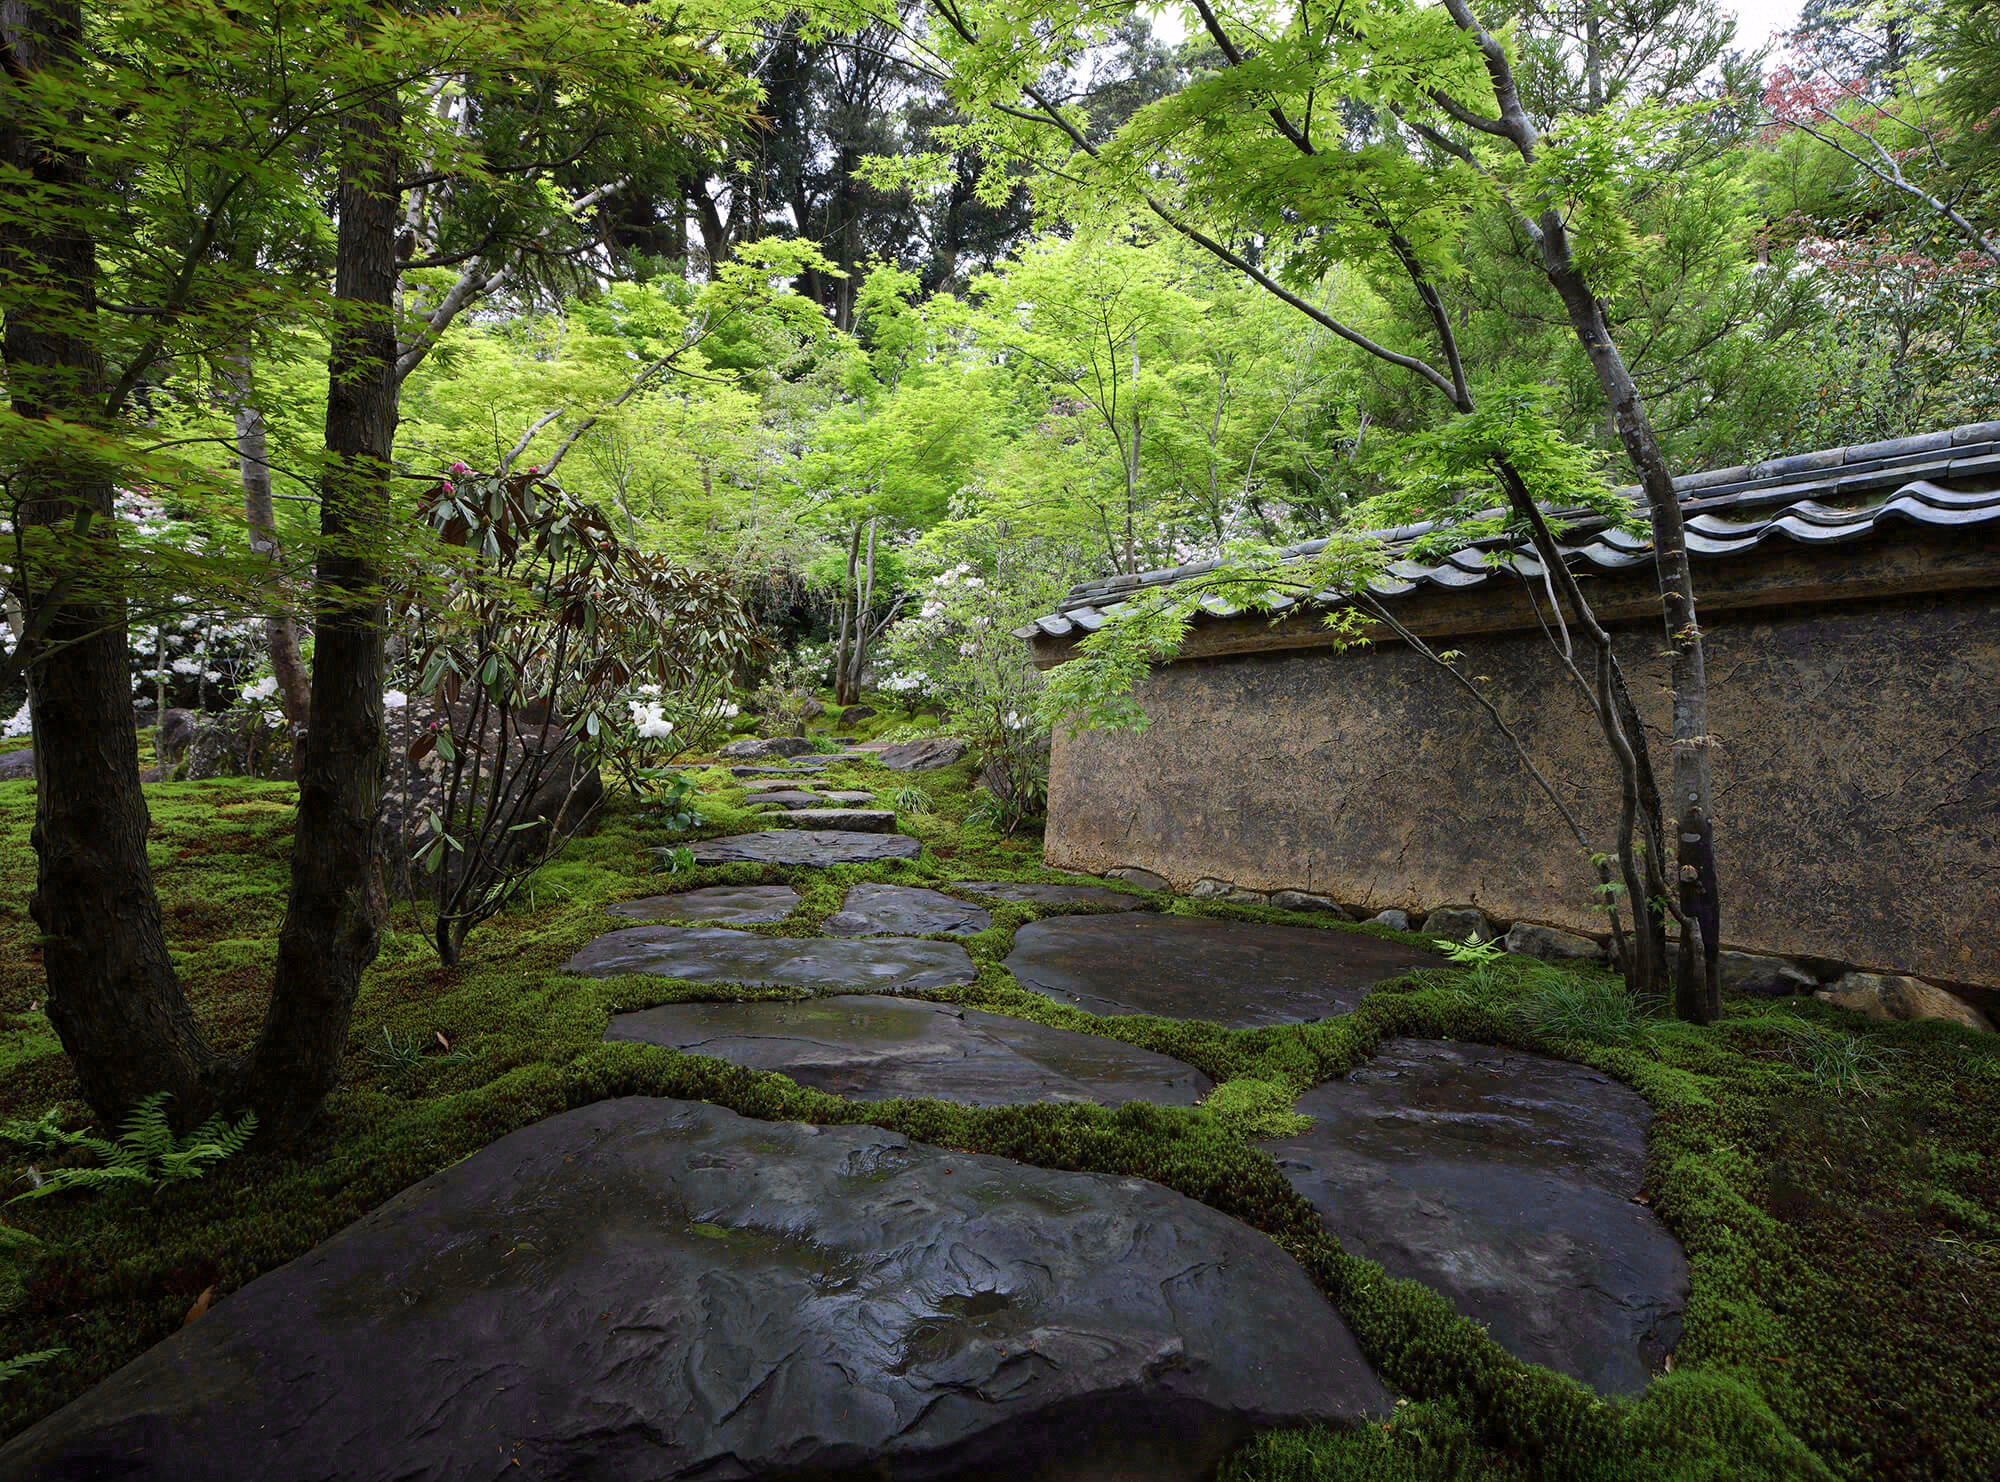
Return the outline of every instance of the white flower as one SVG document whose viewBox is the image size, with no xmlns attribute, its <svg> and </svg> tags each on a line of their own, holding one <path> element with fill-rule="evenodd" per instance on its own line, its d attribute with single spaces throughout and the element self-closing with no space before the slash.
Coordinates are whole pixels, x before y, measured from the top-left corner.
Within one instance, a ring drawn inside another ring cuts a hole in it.
<svg viewBox="0 0 2000 1482">
<path fill-rule="evenodd" d="M 172 660 L 169 666 L 173 672 L 184 675 L 193 676 L 202 675 L 203 667 L 199 660 L 184 657 Z"/>
<path fill-rule="evenodd" d="M 278 693 L 278 682 L 275 676 L 265 676 L 254 683 L 243 685 L 241 695 L 245 701 L 254 703 L 272 698 Z"/>
<path fill-rule="evenodd" d="M 391 689 L 384 692 L 383 703 L 385 710 L 395 710 L 405 708 L 408 701 L 407 695 L 399 690 Z"/>
<path fill-rule="evenodd" d="M 977 651 L 976 645 L 968 642 L 959 645 L 959 650 L 960 655 L 969 657 L 975 655 Z"/>
<path fill-rule="evenodd" d="M 920 611 L 920 619 L 929 620 L 941 616 L 945 610 L 942 603 L 934 601 L 925 604 Z"/>
<path fill-rule="evenodd" d="M 968 576 L 963 579 L 963 585 L 968 588 L 979 588 L 983 587 L 983 580 L 976 576 Z"/>
<path fill-rule="evenodd" d="M 0 737 L 10 738 L 28 734 L 33 730 L 29 702 L 25 701 L 13 717 L 0 724 Z"/>
<path fill-rule="evenodd" d="M 1003 718 L 1003 726 L 1009 729 L 1020 729 L 1025 723 L 1022 716 L 1015 712 L 1009 711 Z"/>
<path fill-rule="evenodd" d="M 663 706 L 658 702 L 649 703 L 635 701 L 627 703 L 636 734 L 643 739 L 664 739 L 674 731 L 674 724 L 663 717 Z"/>
<path fill-rule="evenodd" d="M 661 686 L 657 683 L 647 683 L 637 687 L 636 693 L 647 696 L 658 697 L 661 693 Z"/>
</svg>

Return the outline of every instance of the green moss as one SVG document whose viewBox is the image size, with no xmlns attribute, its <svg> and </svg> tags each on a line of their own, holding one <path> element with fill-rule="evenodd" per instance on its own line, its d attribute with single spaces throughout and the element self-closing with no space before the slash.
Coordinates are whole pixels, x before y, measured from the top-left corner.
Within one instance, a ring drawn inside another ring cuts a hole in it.
<svg viewBox="0 0 2000 1482">
<path fill-rule="evenodd" d="M 856 881 L 1062 880 L 1041 865 L 1039 843 L 961 825 L 973 797 L 970 765 L 924 774 L 934 805 L 919 861 L 818 872 L 732 864 L 663 877 L 645 847 L 658 842 L 618 803 L 445 971 L 427 946 L 425 913 L 402 906 L 358 1001 L 343 1084 L 305 1146 L 252 1152 L 152 1201 L 55 1199 L 8 1215 L 37 1245 L 17 1244 L 18 1308 L 0 1315 L 0 1355 L 63 1346 L 71 1351 L 0 1388 L 0 1436 L 47 1412 L 172 1330 L 206 1285 L 229 1291 L 305 1250 L 400 1190 L 528 1122 L 611 1095 L 705 1098 L 755 1118 L 877 1123 L 940 1145 L 1062 1167 L 1148 1177 L 1246 1221 L 1290 1250 L 1341 1310 L 1373 1364 L 1410 1402 L 1375 1429 L 1266 1435 L 1229 1463 L 1232 1482 L 1296 1478 L 1984 1478 L 2000 1448 L 2000 1244 L 1990 1235 L 2000 1214 L 2000 1045 L 1947 1026 L 1881 1024 L 1809 1002 L 1784 1010 L 1896 1067 L 1874 1094 L 1830 1091 L 1784 1051 L 1767 1005 L 1737 1004 L 1709 1030 L 1648 1019 L 1614 1042 L 1544 1042 L 1516 1008 L 1548 972 L 1510 958 L 1480 981 L 1445 967 L 1385 985 L 1341 1019 L 1244 1031 L 1138 1016 L 1099 1018 L 1022 989 L 1002 965 L 1021 924 L 1065 911 L 997 903 L 992 928 L 964 940 L 980 971 L 967 989 L 929 995 L 1156 1049 L 1199 1067 L 1218 1087 L 1201 1109 L 1051 1105 L 976 1110 L 920 1099 L 860 1105 L 705 1058 L 601 1039 L 611 1013 L 681 999 L 796 997 L 646 977 L 580 980 L 558 970 L 575 948 L 617 923 L 602 908 L 620 899 L 716 884 L 790 883 L 803 903 L 764 935 L 810 935 Z M 1299 1092 L 1358 1063 L 1394 1034 L 1456 1037 L 1559 1052 L 1632 1083 L 1656 1108 L 1644 1194 L 1687 1247 L 1693 1284 L 1676 1366 L 1633 1404 L 1606 1404 L 1570 1380 L 1512 1359 L 1438 1295 L 1344 1252 L 1252 1138 L 1276 1129 Z M 291 790 L 282 784 L 210 783 L 149 788 L 163 912 L 198 1013 L 221 1041 L 255 1032 L 284 901 Z M 43 991 L 29 918 L 31 786 L 0 790 L 0 1002 L 0 1117 L 33 1116 L 76 1093 L 36 1003 Z M 703 772 L 704 837 L 754 827 L 735 778 Z M 1272 910 L 1162 899 L 1180 913 L 1422 938 Z M 384 1031 L 424 1050 L 400 1071 L 378 1063 Z M 880 770 L 848 764 L 820 776 L 826 786 L 878 785 Z"/>
</svg>

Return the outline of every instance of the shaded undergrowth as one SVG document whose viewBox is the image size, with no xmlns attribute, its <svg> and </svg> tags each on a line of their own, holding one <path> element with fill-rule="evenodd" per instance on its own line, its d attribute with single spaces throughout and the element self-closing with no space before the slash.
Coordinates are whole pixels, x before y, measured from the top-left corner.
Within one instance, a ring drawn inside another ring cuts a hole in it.
<svg viewBox="0 0 2000 1482">
<path fill-rule="evenodd" d="M 473 935 L 460 965 L 442 969 L 424 940 L 424 918 L 403 908 L 358 1003 L 343 1084 L 307 1143 L 281 1151 L 259 1148 L 149 1198 L 58 1198 L 5 1210 L 0 1241 L 0 1355 L 67 1350 L 0 1386 L 0 1437 L 46 1413 L 177 1327 L 204 1290 L 225 1293 L 299 1254 L 408 1185 L 526 1123 L 612 1095 L 700 1097 L 755 1117 L 877 1123 L 924 1141 L 1062 1168 L 1146 1176 L 1242 1219 L 1284 1244 L 1335 1302 L 1379 1371 L 1410 1400 L 1379 1429 L 1269 1434 L 1230 1462 L 1230 1482 L 1325 1478 L 1984 1478 L 2000 1455 L 2000 1174 L 2000 1050 L 1947 1025 L 1879 1025 L 1815 1004 L 1736 1003 L 1713 1030 L 1595 1011 L 1604 980 L 1510 960 L 1479 975 L 1440 966 L 1378 989 L 1355 1013 L 1321 1023 L 1240 1031 L 1142 1016 L 1102 1019 L 1021 989 L 1002 965 L 1019 925 L 1060 911 L 989 901 L 995 925 L 967 940 L 978 981 L 937 997 L 1136 1043 L 1197 1065 L 1220 1089 L 1203 1109 L 1044 1105 L 975 1110 L 921 1099 L 861 1105 L 701 1057 L 601 1038 L 610 1013 L 684 999 L 799 996 L 646 978 L 580 980 L 559 971 L 568 954 L 616 922 L 602 908 L 639 895 L 725 883 L 792 883 L 802 905 L 762 934 L 809 935 L 862 879 L 942 886 L 960 878 L 1042 878 L 1038 842 L 965 826 L 971 778 L 966 766 L 924 776 L 931 809 L 903 820 L 928 846 L 920 861 L 818 871 L 735 865 L 663 874 L 625 807 L 539 876 L 532 895 Z M 1271 1133 L 1292 1095 L 1365 1059 L 1389 1035 L 1445 1036 L 1550 1051 L 1595 1065 L 1639 1088 L 1656 1109 L 1644 1193 L 1687 1247 L 1694 1282 L 1676 1366 L 1634 1404 L 1605 1403 L 1571 1380 L 1512 1359 L 1438 1295 L 1344 1252 L 1249 1136 Z M 225 1049 L 246 1044 L 261 1017 L 284 888 L 293 790 L 282 784 L 223 782 L 154 788 L 152 851 L 171 938 L 205 1032 Z M 0 789 L 0 1117 L 34 1117 L 56 1104 L 80 1122 L 74 1082 L 36 1005 L 43 991 L 29 918 L 31 786 Z M 756 826 L 733 779 L 704 772 L 701 836 Z M 1158 898 L 1154 904 L 1188 914 L 1317 925 L 1315 917 Z M 893 792 L 879 768 L 843 764 L 814 783 Z"/>
</svg>

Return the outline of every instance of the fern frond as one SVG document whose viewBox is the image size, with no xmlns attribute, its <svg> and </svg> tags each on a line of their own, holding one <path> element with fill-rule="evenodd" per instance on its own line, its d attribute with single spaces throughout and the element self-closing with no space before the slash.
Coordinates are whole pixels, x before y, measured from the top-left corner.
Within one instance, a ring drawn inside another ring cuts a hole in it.
<svg viewBox="0 0 2000 1482">
<path fill-rule="evenodd" d="M 0 1384 L 6 1383 L 28 1369 L 66 1354 L 68 1350 L 62 1346 L 23 1354 L 7 1359 L 0 1359 Z"/>
</svg>

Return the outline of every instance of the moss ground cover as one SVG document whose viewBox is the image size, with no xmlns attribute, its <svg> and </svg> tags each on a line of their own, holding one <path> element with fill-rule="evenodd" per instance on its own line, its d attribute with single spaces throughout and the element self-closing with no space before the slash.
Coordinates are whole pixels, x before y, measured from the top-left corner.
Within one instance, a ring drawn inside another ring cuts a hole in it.
<svg viewBox="0 0 2000 1482">
<path fill-rule="evenodd" d="M 1041 877 L 1038 841 L 967 826 L 969 767 L 923 776 L 933 809 L 902 820 L 927 846 L 919 862 L 817 871 L 738 865 L 662 874 L 646 847 L 664 842 L 623 805 L 540 876 L 518 905 L 473 935 L 458 967 L 441 969 L 407 907 L 363 989 L 341 1088 L 307 1146 L 250 1152 L 149 1198 L 62 1196 L 0 1211 L 0 1358 L 60 1346 L 66 1353 L 0 1383 L 0 1436 L 12 1434 L 174 1329 L 208 1287 L 225 1293 L 302 1252 L 399 1190 L 524 1123 L 610 1095 L 704 1097 L 751 1116 L 879 1123 L 927 1141 L 1059 1167 L 1145 1175 L 1239 1217 L 1285 1244 L 1338 1305 L 1374 1362 L 1408 1400 L 1385 1427 L 1357 1434 L 1274 1432 L 1231 1461 L 1230 1482 L 1317 1478 L 1987 1478 L 2000 1456 L 2000 1045 L 1947 1026 L 1875 1024 L 1818 1005 L 1738 1003 L 1709 1031 L 1653 1020 L 1597 1037 L 1549 1041 L 1551 1023 L 1589 1035 L 1589 1015 L 1534 1013 L 1538 999 L 1581 980 L 1512 959 L 1477 973 L 1441 965 L 1379 989 L 1355 1013 L 1319 1024 L 1236 1031 L 1138 1016 L 1103 1020 L 1020 989 L 1001 965 L 1017 927 L 1052 910 L 994 903 L 994 926 L 964 941 L 980 970 L 969 988 L 931 995 L 1143 1045 L 1188 1060 L 1219 1082 L 1205 1108 L 1039 1106 L 973 1110 L 920 1099 L 860 1105 L 717 1061 L 600 1039 L 609 1014 L 677 999 L 793 995 L 645 978 L 578 980 L 557 970 L 572 950 L 617 923 L 603 906 L 656 891 L 725 883 L 792 883 L 804 900 L 766 935 L 812 934 L 854 882 Z M 1645 1194 L 1688 1248 L 1694 1287 L 1676 1364 L 1636 1404 L 1604 1404 L 1571 1380 L 1513 1360 L 1433 1293 L 1343 1252 L 1250 1138 L 1281 1130 L 1291 1096 L 1357 1063 L 1392 1034 L 1442 1035 L 1542 1050 L 1591 1063 L 1635 1085 L 1656 1107 Z M 203 1027 L 224 1048 L 246 1044 L 261 1016 L 284 889 L 293 789 L 241 781 L 151 788 L 154 860 L 170 931 Z M 80 1122 L 72 1078 L 38 1007 L 43 988 L 30 918 L 32 784 L 6 785 L 0 803 L 0 1118 L 32 1118 L 60 1103 Z M 720 770 L 702 773 L 703 835 L 755 827 L 740 788 Z M 891 793 L 905 780 L 863 764 L 832 768 L 821 781 Z M 1161 899 L 1177 912 L 1311 925 L 1314 917 Z M 25 1161 L 1 1150 L 0 1176 L 13 1185 Z M 1828 1064 L 1862 1066 L 1859 1091 Z"/>
</svg>

